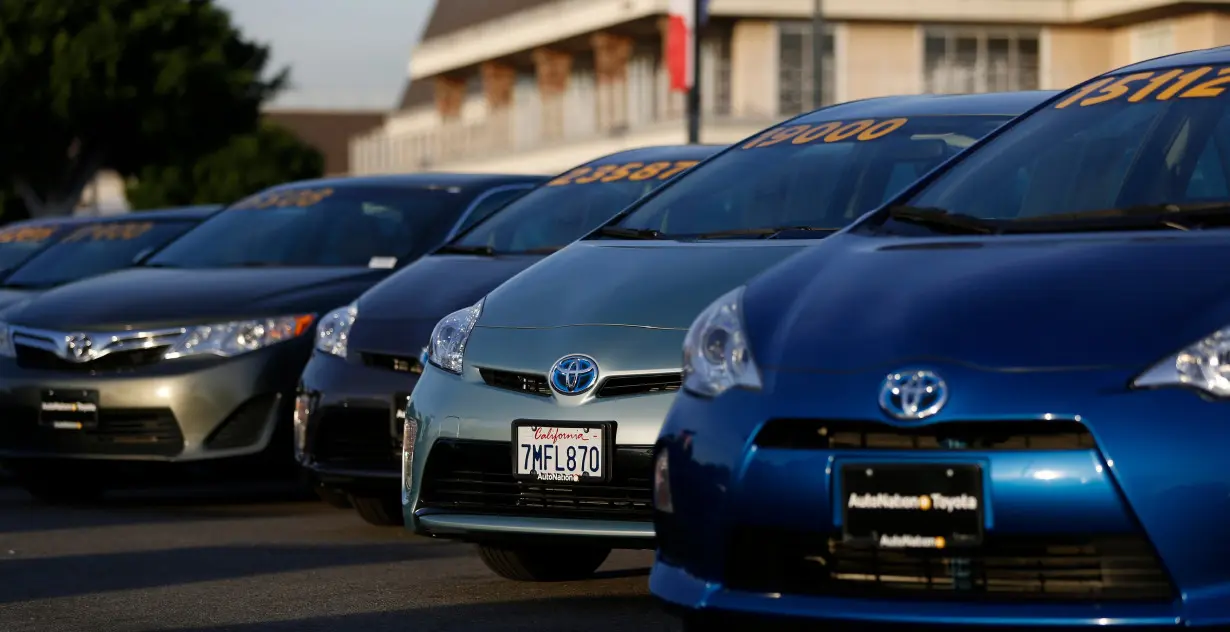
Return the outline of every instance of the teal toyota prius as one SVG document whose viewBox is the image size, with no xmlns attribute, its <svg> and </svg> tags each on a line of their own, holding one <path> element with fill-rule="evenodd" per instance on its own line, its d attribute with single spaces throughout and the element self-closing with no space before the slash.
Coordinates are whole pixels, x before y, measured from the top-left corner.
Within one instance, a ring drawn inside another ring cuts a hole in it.
<svg viewBox="0 0 1230 632">
<path fill-rule="evenodd" d="M 428 363 L 410 397 L 403 436 L 403 512 L 407 528 L 422 534 L 475 542 L 487 567 L 504 578 L 537 581 L 586 577 L 599 567 L 613 548 L 652 548 L 655 542 L 651 496 L 652 447 L 681 383 L 681 345 L 690 323 L 706 305 L 756 274 L 856 220 L 975 141 L 1054 93 L 1031 92 L 975 95 L 884 97 L 824 108 L 789 121 L 729 147 L 646 196 L 594 232 L 513 277 L 470 306 L 444 317 L 435 327 L 428 344 Z M 654 177 L 638 171 L 627 178 Z"/>
</svg>

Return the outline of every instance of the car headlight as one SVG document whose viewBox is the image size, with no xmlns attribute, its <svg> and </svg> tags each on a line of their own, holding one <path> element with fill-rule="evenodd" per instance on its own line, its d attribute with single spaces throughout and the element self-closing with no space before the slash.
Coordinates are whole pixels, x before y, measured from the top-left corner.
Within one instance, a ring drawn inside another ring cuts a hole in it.
<svg viewBox="0 0 1230 632">
<path fill-rule="evenodd" d="M 1133 386 L 1141 388 L 1152 388 L 1178 386 L 1193 388 L 1219 398 L 1230 397 L 1230 327 L 1226 327 L 1183 349 L 1152 366 L 1133 381 Z"/>
<path fill-rule="evenodd" d="M 295 338 L 309 331 L 315 317 L 309 314 L 237 321 L 190 327 L 164 355 L 165 359 L 171 359 L 202 355 L 212 355 L 230 357 L 253 351 Z"/>
<path fill-rule="evenodd" d="M 428 360 L 432 365 L 455 374 L 461 374 L 465 349 L 470 335 L 481 313 L 485 299 L 471 306 L 449 314 L 439 321 L 432 332 L 427 351 Z"/>
<path fill-rule="evenodd" d="M 316 332 L 315 348 L 322 352 L 345 358 L 347 354 L 347 345 L 350 332 L 358 314 L 357 305 L 352 303 L 327 313 L 320 321 Z"/>
<path fill-rule="evenodd" d="M 13 343 L 10 327 L 7 323 L 0 322 L 0 356 L 7 357 L 15 357 L 15 347 Z"/>
<path fill-rule="evenodd" d="M 691 393 L 712 398 L 732 388 L 761 389 L 759 371 L 753 359 L 743 324 L 742 313 L 743 287 L 739 287 L 716 300 L 695 319 L 685 338 L 683 349 L 684 388 Z"/>
</svg>

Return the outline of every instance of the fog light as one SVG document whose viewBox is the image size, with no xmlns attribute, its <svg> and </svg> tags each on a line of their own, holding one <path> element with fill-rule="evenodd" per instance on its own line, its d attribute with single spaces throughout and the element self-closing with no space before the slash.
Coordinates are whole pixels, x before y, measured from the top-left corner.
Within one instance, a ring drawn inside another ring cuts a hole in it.
<svg viewBox="0 0 1230 632">
<path fill-rule="evenodd" d="M 410 491 L 413 481 L 413 457 L 418 428 L 418 424 L 407 409 L 403 430 L 402 480 L 402 505 L 408 505 L 410 501 Z"/>
<path fill-rule="evenodd" d="M 294 448 L 296 459 L 301 462 L 305 462 L 306 441 L 308 420 L 310 413 L 310 397 L 306 394 L 300 394 L 296 396 L 293 417 L 294 441 Z"/>
<path fill-rule="evenodd" d="M 656 455 L 654 463 L 653 494 L 654 509 L 666 513 L 673 513 L 673 504 L 670 486 L 668 449 L 662 448 Z"/>
</svg>

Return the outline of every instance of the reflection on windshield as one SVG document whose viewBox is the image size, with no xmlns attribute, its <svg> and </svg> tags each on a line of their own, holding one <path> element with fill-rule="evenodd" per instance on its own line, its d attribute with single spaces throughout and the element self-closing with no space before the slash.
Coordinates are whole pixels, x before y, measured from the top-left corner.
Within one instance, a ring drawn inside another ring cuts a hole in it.
<svg viewBox="0 0 1230 632">
<path fill-rule="evenodd" d="M 4 282 L 11 287 L 48 287 L 132 265 L 138 256 L 164 245 L 198 224 L 194 221 L 174 220 L 155 221 L 111 222 L 89 224 L 76 228 L 61 240 L 39 253 L 19 268 Z"/>
<path fill-rule="evenodd" d="M 206 221 L 150 259 L 147 265 L 185 268 L 281 266 L 345 266 L 386 267 L 416 258 L 440 242 L 478 191 L 465 191 L 454 188 L 371 186 L 348 186 L 328 188 L 292 188 L 259 194 L 238 203 Z"/>
<path fill-rule="evenodd" d="M 442 252 L 499 253 L 547 253 L 563 247 L 593 230 L 640 197 L 677 175 L 697 164 L 699 160 L 628 161 L 612 160 L 579 167 L 557 177 L 512 202 L 444 248 Z"/>
<path fill-rule="evenodd" d="M 1226 214 L 1230 206 L 1230 102 L 1223 89 L 1230 67 L 1207 66 L 1139 72 L 1087 82 L 1017 124 L 950 169 L 906 204 L 1013 225 L 1003 231 L 1077 230 L 1087 226 L 1136 228 L 1145 226 L 1189 228 L 1209 222 L 1212 214 Z M 1204 214 L 1198 221 L 1191 213 Z"/>
<path fill-rule="evenodd" d="M 50 243 L 59 232 L 60 226 L 10 226 L 0 230 L 0 273 L 10 270 L 28 259 Z"/>
<path fill-rule="evenodd" d="M 819 237 L 850 223 L 1007 120 L 1008 116 L 958 116 L 952 115 L 787 123 L 767 131 L 727 151 L 681 181 L 647 199 L 618 223 L 619 228 L 642 231 L 655 231 L 664 238 L 792 238 Z"/>
</svg>

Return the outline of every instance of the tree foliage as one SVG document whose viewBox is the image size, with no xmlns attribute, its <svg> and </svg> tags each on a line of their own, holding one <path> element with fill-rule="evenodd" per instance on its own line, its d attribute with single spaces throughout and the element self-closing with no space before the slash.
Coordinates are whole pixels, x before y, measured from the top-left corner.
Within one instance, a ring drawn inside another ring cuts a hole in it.
<svg viewBox="0 0 1230 632">
<path fill-rule="evenodd" d="M 191 163 L 177 166 L 147 166 L 128 186 L 127 195 L 130 204 L 135 210 L 195 204 L 229 203 L 269 187 L 289 181 L 321 177 L 325 160 L 319 151 L 282 127 L 266 122 L 254 133 L 234 137 L 229 145 Z"/>
<path fill-rule="evenodd" d="M 6 150 L 0 154 L 0 177 L 20 196 L 32 216 L 69 214 L 85 187 L 100 169 L 108 168 L 130 177 L 155 164 L 187 164 L 224 146 L 233 135 L 252 132 L 258 126 L 260 106 L 285 86 L 289 74 L 284 70 L 267 76 L 268 48 L 244 39 L 232 24 L 228 13 L 206 0 L 0 0 L 0 85 L 6 88 L 0 103 L 0 129 L 4 134 Z"/>
</svg>

